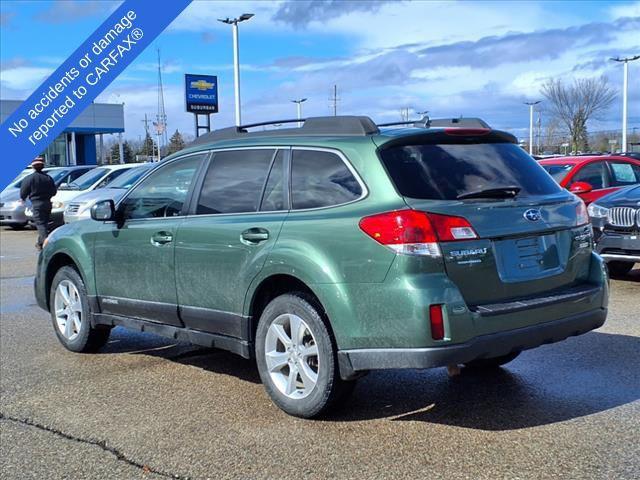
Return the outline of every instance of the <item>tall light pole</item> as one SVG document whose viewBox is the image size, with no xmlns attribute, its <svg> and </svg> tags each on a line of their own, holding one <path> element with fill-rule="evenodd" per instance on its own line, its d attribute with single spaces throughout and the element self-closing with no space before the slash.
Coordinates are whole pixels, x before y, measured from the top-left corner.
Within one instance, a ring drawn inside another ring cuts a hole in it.
<svg viewBox="0 0 640 480">
<path fill-rule="evenodd" d="M 233 35 L 234 61 L 234 81 L 235 103 L 235 110 L 236 126 L 241 126 L 241 113 L 240 92 L 239 51 L 238 28 L 238 23 L 248 20 L 255 15 L 250 13 L 244 13 L 240 17 L 232 19 L 228 18 L 224 19 L 217 19 L 219 21 L 226 24 L 232 25 Z"/>
<path fill-rule="evenodd" d="M 296 103 L 297 107 L 297 118 L 299 121 L 302 117 L 302 103 L 308 100 L 306 99 L 308 98 L 303 98 L 299 99 L 291 100 L 291 102 Z M 302 126 L 302 122 L 298 122 L 298 127 Z"/>
<path fill-rule="evenodd" d="M 623 84 L 623 105 L 622 138 L 622 144 L 621 149 L 624 154 L 627 150 L 627 111 L 628 79 L 628 62 L 640 59 L 640 55 L 634 55 L 636 56 L 623 58 L 619 57 L 611 58 L 611 60 L 621 63 L 624 63 Z"/>
<path fill-rule="evenodd" d="M 542 102 L 540 101 L 536 101 L 534 102 L 524 102 L 524 104 L 529 106 L 530 114 L 529 138 L 529 151 L 530 155 L 533 155 L 533 126 L 534 120 L 533 122 L 534 114 L 534 106 Z"/>
</svg>

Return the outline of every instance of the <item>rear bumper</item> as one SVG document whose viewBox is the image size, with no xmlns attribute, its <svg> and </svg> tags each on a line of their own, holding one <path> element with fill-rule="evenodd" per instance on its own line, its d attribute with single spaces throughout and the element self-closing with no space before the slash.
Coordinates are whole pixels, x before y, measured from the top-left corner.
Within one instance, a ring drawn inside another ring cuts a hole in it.
<svg viewBox="0 0 640 480">
<path fill-rule="evenodd" d="M 338 351 L 338 356 L 341 376 L 345 379 L 353 378 L 358 372 L 381 369 L 417 369 L 438 367 L 469 362 L 478 359 L 496 357 L 506 355 L 512 352 L 535 348 L 541 345 L 557 342 L 569 337 L 586 333 L 603 325 L 607 314 L 607 308 L 599 308 L 553 321 L 501 332 L 479 336 L 467 342 L 448 346 L 420 348 L 359 349 Z"/>
<path fill-rule="evenodd" d="M 8 208 L 0 208 L 0 225 L 23 225 L 27 223 L 27 219 L 25 215 L 25 210 L 24 205 L 20 207 Z"/>
</svg>

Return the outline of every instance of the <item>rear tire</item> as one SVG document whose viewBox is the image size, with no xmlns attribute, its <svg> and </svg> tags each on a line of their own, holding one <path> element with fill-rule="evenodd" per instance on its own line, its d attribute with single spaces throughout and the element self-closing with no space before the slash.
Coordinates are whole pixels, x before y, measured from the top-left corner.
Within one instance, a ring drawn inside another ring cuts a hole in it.
<svg viewBox="0 0 640 480">
<path fill-rule="evenodd" d="M 513 352 L 507 355 L 497 357 L 482 359 L 474 360 L 470 362 L 464 364 L 466 368 L 471 370 L 484 371 L 497 369 L 506 364 L 510 362 L 520 355 L 521 352 Z"/>
<path fill-rule="evenodd" d="M 55 333 L 62 345 L 70 351 L 83 353 L 96 352 L 107 343 L 112 328 L 105 326 L 92 327 L 92 314 L 85 285 L 79 273 L 73 268 L 69 266 L 64 266 L 57 271 L 52 283 L 50 293 L 50 310 Z"/>
<path fill-rule="evenodd" d="M 353 389 L 354 381 L 345 382 L 340 378 L 335 344 L 328 328 L 328 323 L 314 298 L 304 293 L 293 293 L 279 296 L 270 302 L 261 315 L 256 334 L 256 358 L 260 376 L 267 392 L 276 405 L 290 415 L 305 418 L 312 418 L 328 411 L 346 398 Z"/>
<path fill-rule="evenodd" d="M 611 276 L 623 276 L 628 274 L 634 266 L 634 262 L 612 261 L 607 263 L 608 270 Z"/>
</svg>

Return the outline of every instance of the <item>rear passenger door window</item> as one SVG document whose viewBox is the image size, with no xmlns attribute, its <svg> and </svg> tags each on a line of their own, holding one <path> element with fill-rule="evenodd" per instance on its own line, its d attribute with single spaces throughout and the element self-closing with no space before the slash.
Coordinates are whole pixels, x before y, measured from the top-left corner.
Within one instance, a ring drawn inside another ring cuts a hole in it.
<svg viewBox="0 0 640 480">
<path fill-rule="evenodd" d="M 611 169 L 612 177 L 612 186 L 625 186 L 640 183 L 640 167 L 631 163 L 623 162 L 608 162 Z"/>
<path fill-rule="evenodd" d="M 363 193 L 362 187 L 354 175 L 341 158 L 336 154 L 331 152 L 314 150 L 302 150 L 294 149 L 292 153 L 291 174 L 291 196 L 293 209 L 306 209 L 333 206 L 351 202 L 361 197 Z"/>
<path fill-rule="evenodd" d="M 609 182 L 607 170 L 604 162 L 595 162 L 586 165 L 579 170 L 572 179 L 572 183 L 577 182 L 585 182 L 590 184 L 594 190 L 606 188 L 609 186 Z"/>
<path fill-rule="evenodd" d="M 208 168 L 197 204 L 196 214 L 223 214 L 256 212 L 259 206 L 265 181 L 276 150 L 272 149 L 252 149 L 248 150 L 223 151 L 215 153 Z"/>
</svg>

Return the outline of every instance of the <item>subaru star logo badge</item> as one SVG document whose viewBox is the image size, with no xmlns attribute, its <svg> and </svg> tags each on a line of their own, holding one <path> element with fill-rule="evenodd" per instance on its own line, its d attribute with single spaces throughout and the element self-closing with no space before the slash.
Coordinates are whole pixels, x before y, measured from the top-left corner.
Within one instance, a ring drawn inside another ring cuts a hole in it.
<svg viewBox="0 0 640 480">
<path fill-rule="evenodd" d="M 523 215 L 525 219 L 526 219 L 533 222 L 539 221 L 541 218 L 541 214 L 540 210 L 536 209 L 529 209 L 525 211 Z"/>
</svg>

